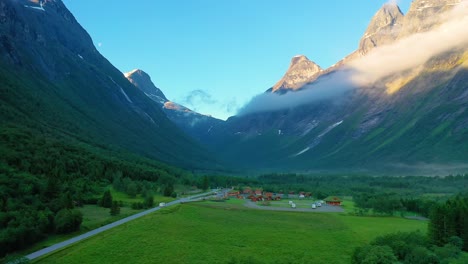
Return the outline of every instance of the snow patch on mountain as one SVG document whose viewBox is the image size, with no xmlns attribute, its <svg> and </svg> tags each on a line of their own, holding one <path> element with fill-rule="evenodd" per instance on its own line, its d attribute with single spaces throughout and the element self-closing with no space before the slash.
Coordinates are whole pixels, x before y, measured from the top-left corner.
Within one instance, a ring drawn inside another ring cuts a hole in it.
<svg viewBox="0 0 468 264">
<path fill-rule="evenodd" d="M 121 87 L 119 87 L 122 94 L 124 95 L 128 102 L 133 103 L 126 93 L 125 92 Z"/>
</svg>

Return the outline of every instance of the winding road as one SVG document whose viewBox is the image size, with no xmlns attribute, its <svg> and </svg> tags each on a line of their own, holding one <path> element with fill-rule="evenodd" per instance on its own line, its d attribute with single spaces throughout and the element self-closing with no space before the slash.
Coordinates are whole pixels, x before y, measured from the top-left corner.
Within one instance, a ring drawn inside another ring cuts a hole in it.
<svg viewBox="0 0 468 264">
<path fill-rule="evenodd" d="M 128 222 L 162 209 L 162 208 L 185 202 L 190 202 L 199 200 L 203 197 L 213 194 L 217 190 L 212 190 L 212 191 L 196 195 L 166 203 L 165 207 L 155 207 L 136 214 L 130 216 L 109 224 L 72 238 L 64 241 L 42 249 L 25 256 L 27 259 L 32 260 L 52 252 L 88 238 L 105 231 Z"/>
</svg>

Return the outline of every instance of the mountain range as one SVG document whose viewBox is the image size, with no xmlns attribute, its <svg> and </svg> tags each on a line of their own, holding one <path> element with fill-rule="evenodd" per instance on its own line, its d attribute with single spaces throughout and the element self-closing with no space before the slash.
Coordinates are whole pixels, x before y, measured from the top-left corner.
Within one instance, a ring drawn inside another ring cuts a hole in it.
<svg viewBox="0 0 468 264">
<path fill-rule="evenodd" d="M 462 34 L 443 35 L 466 27 L 466 7 L 461 0 L 414 0 L 407 14 L 403 14 L 396 4 L 385 4 L 373 17 L 356 50 L 331 67 L 324 69 L 303 55 L 294 56 L 285 75 L 268 90 L 254 98 L 238 114 L 224 121 L 200 114 L 167 99 L 163 92 L 155 86 L 148 74 L 138 69 L 123 75 L 95 49 L 90 37 L 60 0 L 7 0 L 0 3 L 0 94 L 2 127 L 13 127 L 102 148 L 128 151 L 192 170 L 231 168 L 244 171 L 313 171 L 450 174 L 468 169 L 468 42 Z M 453 41 L 438 43 L 440 36 L 447 37 Z"/>
<path fill-rule="evenodd" d="M 97 51 L 89 35 L 80 25 L 62 2 L 54 0 L 31 1 L 27 0 L 8 0 L 0 2 L 0 77 L 1 81 L 0 94 L 0 116 L 2 129 L 13 128 L 47 137 L 60 138 L 73 144 L 84 144 L 117 151 L 126 151 L 178 166 L 191 169 L 203 169 L 217 167 L 214 156 L 170 121 L 160 107 L 142 91 L 135 88 L 122 73 Z"/>
</svg>

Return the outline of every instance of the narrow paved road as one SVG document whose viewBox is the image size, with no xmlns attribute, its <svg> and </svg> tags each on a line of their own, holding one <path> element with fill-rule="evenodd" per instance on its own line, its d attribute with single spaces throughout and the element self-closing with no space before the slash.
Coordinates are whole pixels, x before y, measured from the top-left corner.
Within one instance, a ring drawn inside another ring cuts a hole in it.
<svg viewBox="0 0 468 264">
<path fill-rule="evenodd" d="M 151 209 L 135 214 L 112 223 L 93 230 L 83 234 L 53 245 L 30 254 L 25 256 L 27 259 L 31 260 L 65 247 L 72 244 L 90 237 L 110 229 L 128 222 L 159 210 L 165 207 L 156 207 Z M 166 207 L 177 204 L 185 202 L 189 202 L 198 200 L 202 197 L 207 196 L 213 193 L 213 191 L 205 193 L 196 195 L 166 203 Z"/>
</svg>

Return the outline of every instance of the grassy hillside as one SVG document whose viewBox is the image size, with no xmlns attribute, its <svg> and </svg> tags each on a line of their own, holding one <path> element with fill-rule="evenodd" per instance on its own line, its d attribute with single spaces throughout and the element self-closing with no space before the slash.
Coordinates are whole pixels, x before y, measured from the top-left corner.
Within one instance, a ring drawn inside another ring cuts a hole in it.
<svg viewBox="0 0 468 264">
<path fill-rule="evenodd" d="M 244 208 L 237 200 L 232 203 L 208 202 L 189 204 L 168 208 L 164 211 L 156 213 L 117 228 L 39 260 L 34 263 L 120 263 L 234 263 L 238 262 L 247 263 L 349 263 L 351 253 L 356 246 L 364 245 L 376 236 L 397 231 L 426 231 L 426 222 L 410 220 L 400 218 L 358 217 L 341 214 L 281 212 L 263 211 Z"/>
</svg>

